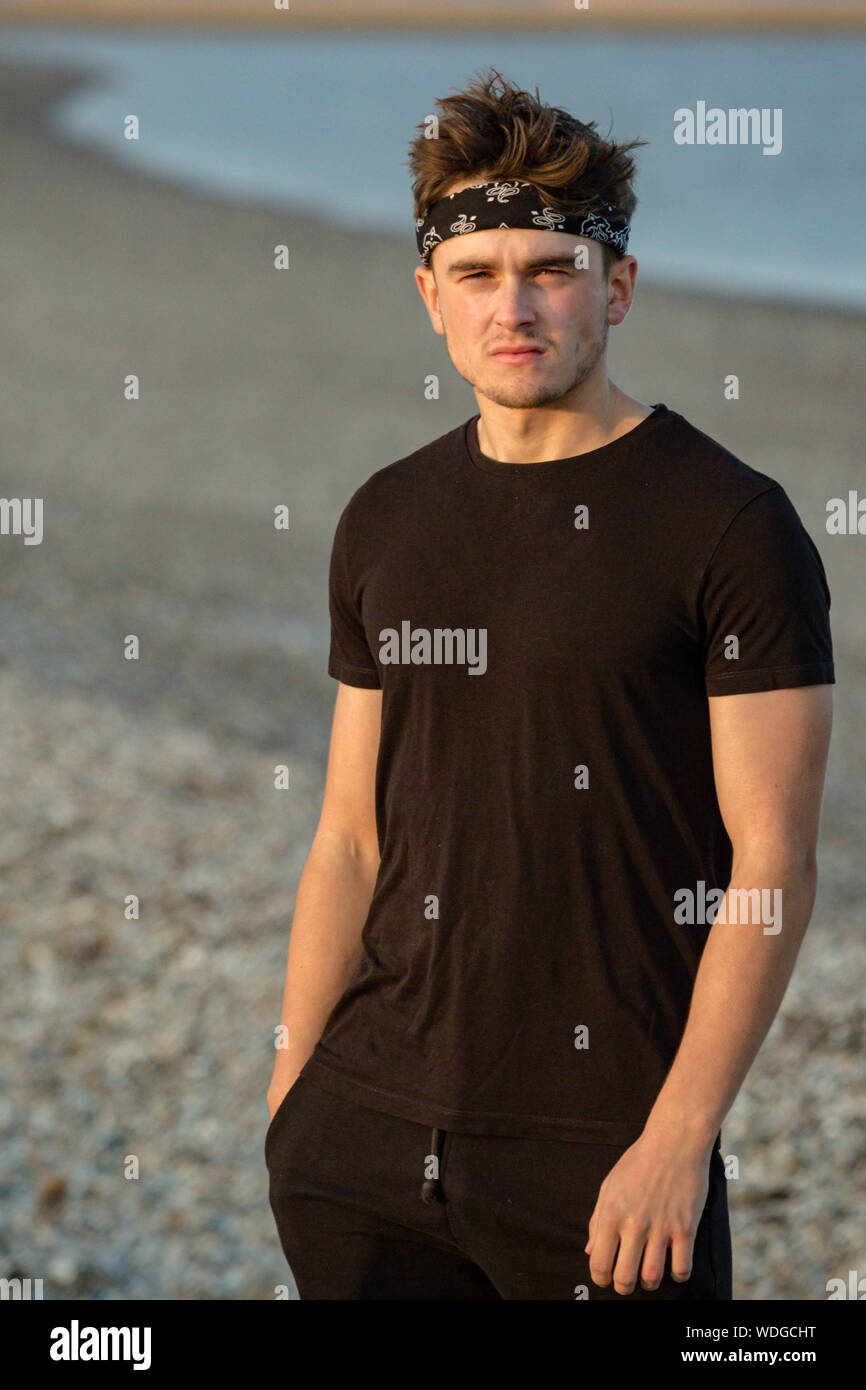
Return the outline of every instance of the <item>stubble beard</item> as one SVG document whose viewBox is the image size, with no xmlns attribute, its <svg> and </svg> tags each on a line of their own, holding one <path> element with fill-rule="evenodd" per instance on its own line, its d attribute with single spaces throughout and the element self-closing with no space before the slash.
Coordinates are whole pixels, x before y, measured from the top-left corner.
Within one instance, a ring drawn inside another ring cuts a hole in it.
<svg viewBox="0 0 866 1390">
<path fill-rule="evenodd" d="M 457 366 L 458 374 L 493 403 L 507 408 L 520 409 L 536 408 L 560 399 L 590 376 L 606 351 L 609 329 L 606 307 L 591 339 L 580 338 L 575 345 L 575 354 L 570 371 L 565 380 L 534 380 L 527 377 L 522 379 L 516 374 L 511 382 L 498 373 L 496 378 L 485 381 L 475 379 Z"/>
</svg>

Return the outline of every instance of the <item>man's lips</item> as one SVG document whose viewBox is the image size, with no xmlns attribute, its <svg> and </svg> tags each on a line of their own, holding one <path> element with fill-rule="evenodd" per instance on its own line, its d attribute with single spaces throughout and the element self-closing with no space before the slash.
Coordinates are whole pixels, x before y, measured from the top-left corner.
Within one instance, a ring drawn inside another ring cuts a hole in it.
<svg viewBox="0 0 866 1390">
<path fill-rule="evenodd" d="M 542 355 L 545 349 L 539 345 L 533 344 L 528 345 L 518 345 L 511 347 L 504 347 L 493 350 L 492 355 L 517 360 Z"/>
</svg>

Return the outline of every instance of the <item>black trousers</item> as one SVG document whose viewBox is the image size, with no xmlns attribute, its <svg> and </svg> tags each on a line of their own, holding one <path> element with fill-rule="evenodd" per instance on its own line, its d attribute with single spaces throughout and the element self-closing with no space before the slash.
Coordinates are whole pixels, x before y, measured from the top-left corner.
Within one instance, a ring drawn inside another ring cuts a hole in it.
<svg viewBox="0 0 866 1390">
<path fill-rule="evenodd" d="M 671 1279 L 669 1260 L 659 1289 L 623 1295 L 593 1283 L 584 1246 L 601 1182 L 625 1148 L 560 1140 L 476 1136 L 436 1130 L 350 1102 L 299 1076 L 275 1114 L 264 1139 L 270 1203 L 282 1248 L 303 1300 L 332 1299 L 731 1300 L 731 1246 L 723 1155 L 714 1148 L 709 1163 L 709 1192 L 695 1238 L 692 1275 L 685 1283 Z"/>
</svg>

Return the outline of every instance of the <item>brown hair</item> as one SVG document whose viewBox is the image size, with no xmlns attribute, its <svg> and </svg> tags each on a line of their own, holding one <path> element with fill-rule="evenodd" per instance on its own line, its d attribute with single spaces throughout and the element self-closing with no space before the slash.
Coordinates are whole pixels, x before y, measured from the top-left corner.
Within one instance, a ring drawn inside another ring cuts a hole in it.
<svg viewBox="0 0 866 1390">
<path fill-rule="evenodd" d="M 598 211 L 603 202 L 611 203 L 631 219 L 638 202 L 633 186 L 636 170 L 630 151 L 649 142 L 637 139 L 620 145 L 598 135 L 595 121 L 585 124 L 564 110 L 541 102 L 537 86 L 534 95 L 513 85 L 492 67 L 462 90 L 435 102 L 440 111 L 438 138 L 426 138 L 424 124 L 410 146 L 409 168 L 413 179 L 414 216 L 421 219 L 452 185 L 477 173 L 492 179 L 519 179 L 534 183 L 556 211 L 587 213 Z M 609 244 L 602 243 L 605 276 L 620 254 Z M 580 199 L 563 197 L 561 190 L 579 181 Z"/>
</svg>

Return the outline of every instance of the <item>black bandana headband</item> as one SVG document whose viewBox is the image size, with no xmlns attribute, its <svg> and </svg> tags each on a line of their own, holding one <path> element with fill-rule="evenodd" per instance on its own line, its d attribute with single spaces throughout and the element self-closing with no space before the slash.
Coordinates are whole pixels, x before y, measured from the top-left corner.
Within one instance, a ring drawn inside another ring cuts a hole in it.
<svg viewBox="0 0 866 1390">
<path fill-rule="evenodd" d="M 570 233 L 610 244 L 624 256 L 627 250 L 630 225 L 626 217 L 609 203 L 603 203 L 597 211 L 590 213 L 562 213 L 548 206 L 533 184 L 522 181 L 497 181 L 476 184 L 440 199 L 430 208 L 426 217 L 415 219 L 416 241 L 423 264 L 428 265 L 435 245 L 453 236 L 480 230 L 507 228 L 534 228 Z"/>
</svg>

